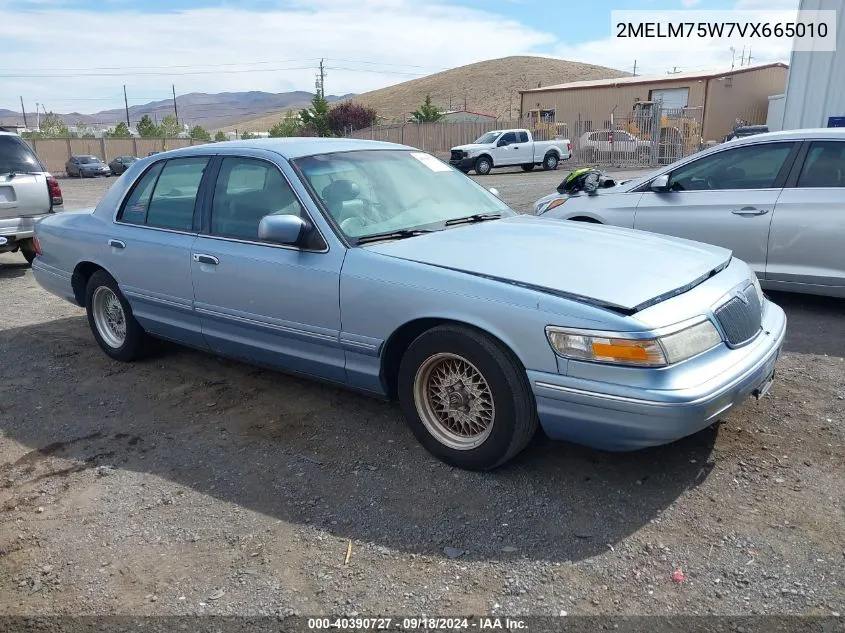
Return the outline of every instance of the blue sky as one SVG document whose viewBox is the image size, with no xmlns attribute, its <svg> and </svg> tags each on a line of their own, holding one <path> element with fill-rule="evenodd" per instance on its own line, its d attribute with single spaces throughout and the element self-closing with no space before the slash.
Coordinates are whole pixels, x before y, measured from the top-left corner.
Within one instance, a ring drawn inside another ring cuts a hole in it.
<svg viewBox="0 0 845 633">
<path fill-rule="evenodd" d="M 655 50 L 611 38 L 611 10 L 756 10 L 762 20 L 773 20 L 781 9 L 789 16 L 797 7 L 797 0 L 592 0 L 588 2 L 517 0 L 143 0 L 0 0 L 0 13 L 11 30 L 4 29 L 3 67 L 0 71 L 0 108 L 19 110 L 22 95 L 30 112 L 37 101 L 53 111 L 90 113 L 123 105 L 122 85 L 126 83 L 131 105 L 168 97 L 173 83 L 178 93 L 262 90 L 276 92 L 313 89 L 317 60 L 324 58 L 329 69 L 326 88 L 329 93 L 363 92 L 452 67 L 496 57 L 521 54 L 544 55 L 630 70 L 636 58 L 639 74 L 663 74 L 671 68 L 694 70 L 731 66 L 729 46 L 719 42 L 706 51 L 687 46 L 676 51 Z M 755 46 L 754 62 L 788 61 L 789 47 L 782 44 Z"/>
</svg>

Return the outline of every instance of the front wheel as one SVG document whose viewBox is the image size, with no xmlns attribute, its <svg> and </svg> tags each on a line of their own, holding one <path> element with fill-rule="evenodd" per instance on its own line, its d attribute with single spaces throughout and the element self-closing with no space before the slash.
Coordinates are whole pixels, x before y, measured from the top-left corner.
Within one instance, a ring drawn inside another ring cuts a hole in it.
<svg viewBox="0 0 845 633">
<path fill-rule="evenodd" d="M 404 355 L 399 368 L 398 393 L 403 412 L 415 436 L 432 455 L 453 466 L 470 470 L 487 470 L 505 463 L 523 450 L 535 433 L 538 425 L 535 402 L 524 370 L 512 353 L 499 342 L 473 328 L 455 325 L 444 325 L 429 330 L 413 341 Z"/>
<path fill-rule="evenodd" d="M 553 153 L 548 153 L 544 158 L 542 165 L 544 170 L 553 170 L 557 169 L 559 161 L 557 155 Z"/>
<path fill-rule="evenodd" d="M 492 161 L 489 157 L 483 156 L 478 158 L 475 164 L 475 170 L 478 175 L 488 175 L 491 171 L 493 166 Z"/>
<path fill-rule="evenodd" d="M 99 270 L 91 276 L 86 289 L 86 306 L 89 325 L 98 344 L 105 353 L 116 360 L 127 362 L 142 356 L 146 349 L 147 335 L 135 319 L 127 301 L 121 292 L 116 281 L 105 271 Z"/>
</svg>

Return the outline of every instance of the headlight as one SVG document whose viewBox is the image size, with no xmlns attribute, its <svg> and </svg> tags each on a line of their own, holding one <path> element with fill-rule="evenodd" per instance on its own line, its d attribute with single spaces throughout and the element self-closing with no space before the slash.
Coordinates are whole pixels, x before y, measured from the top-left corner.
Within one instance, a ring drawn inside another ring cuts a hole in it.
<svg viewBox="0 0 845 633">
<path fill-rule="evenodd" d="M 713 324 L 710 320 L 706 320 L 672 333 L 654 337 L 638 338 L 630 333 L 612 333 L 570 329 L 551 326 L 546 327 L 547 337 L 554 351 L 562 357 L 593 362 L 646 367 L 660 367 L 680 362 L 706 351 L 721 343 L 721 337 Z"/>
<path fill-rule="evenodd" d="M 535 208 L 535 215 L 540 215 L 546 213 L 552 209 L 557 207 L 565 203 L 568 198 L 564 197 L 560 197 L 538 204 Z"/>
<path fill-rule="evenodd" d="M 764 300 L 764 294 L 762 289 L 758 278 L 756 274 L 752 272 L 751 279 L 753 285 L 757 294 L 757 296 L 761 306 L 762 307 Z"/>
</svg>

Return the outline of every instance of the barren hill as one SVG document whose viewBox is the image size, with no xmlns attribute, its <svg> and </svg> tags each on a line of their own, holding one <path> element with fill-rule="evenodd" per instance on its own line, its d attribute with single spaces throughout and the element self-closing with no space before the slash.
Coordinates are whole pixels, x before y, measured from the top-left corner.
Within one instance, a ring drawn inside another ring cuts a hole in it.
<svg viewBox="0 0 845 633">
<path fill-rule="evenodd" d="M 605 67 L 577 62 L 533 56 L 514 56 L 474 63 L 351 97 L 354 101 L 375 108 L 379 116 L 387 121 L 404 119 L 424 101 L 426 94 L 430 95 L 434 104 L 444 110 L 466 108 L 467 110 L 509 119 L 508 110 L 510 105 L 513 119 L 519 115 L 519 90 L 567 82 L 629 76 L 629 73 Z M 239 123 L 238 129 L 256 131 L 266 130 L 277 122 L 281 115 L 274 114 Z"/>
</svg>

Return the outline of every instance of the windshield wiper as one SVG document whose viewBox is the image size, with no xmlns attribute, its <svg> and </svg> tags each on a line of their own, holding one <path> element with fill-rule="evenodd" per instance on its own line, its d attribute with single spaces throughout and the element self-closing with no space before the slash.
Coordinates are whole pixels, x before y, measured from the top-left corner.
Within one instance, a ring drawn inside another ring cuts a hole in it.
<svg viewBox="0 0 845 633">
<path fill-rule="evenodd" d="M 446 226 L 450 226 L 459 224 L 480 222 L 489 220 L 502 218 L 502 213 L 481 213 L 459 218 L 456 218 L 448 220 L 443 224 Z"/>
<path fill-rule="evenodd" d="M 391 239 L 402 239 L 416 236 L 432 232 L 432 229 L 403 229 L 401 230 L 391 231 L 358 237 L 356 243 L 359 244 Z"/>
</svg>

